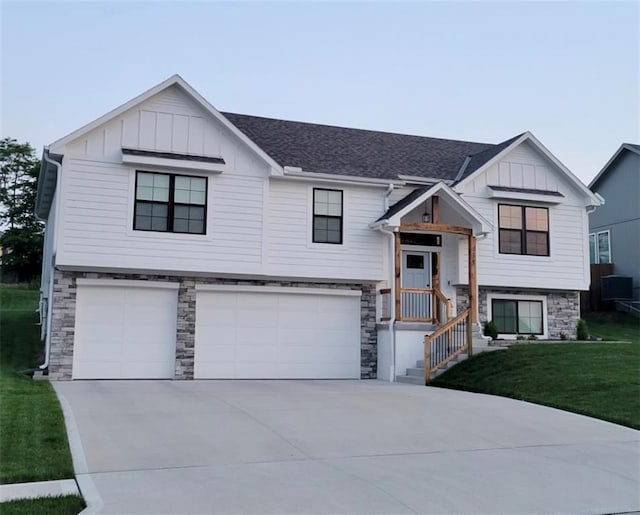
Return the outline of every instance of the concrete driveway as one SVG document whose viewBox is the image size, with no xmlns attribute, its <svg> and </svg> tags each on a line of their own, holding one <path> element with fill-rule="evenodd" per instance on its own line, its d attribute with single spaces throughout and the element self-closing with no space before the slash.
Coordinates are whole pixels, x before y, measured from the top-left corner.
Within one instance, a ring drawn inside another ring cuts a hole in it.
<svg viewBox="0 0 640 515">
<path fill-rule="evenodd" d="M 618 513 L 640 510 L 640 432 L 578 415 L 498 397 L 374 381 L 81 381 L 54 383 L 66 413 L 80 485 L 88 499 L 103 513 L 174 513 L 178 514 L 241 513 L 326 513 Z"/>
</svg>

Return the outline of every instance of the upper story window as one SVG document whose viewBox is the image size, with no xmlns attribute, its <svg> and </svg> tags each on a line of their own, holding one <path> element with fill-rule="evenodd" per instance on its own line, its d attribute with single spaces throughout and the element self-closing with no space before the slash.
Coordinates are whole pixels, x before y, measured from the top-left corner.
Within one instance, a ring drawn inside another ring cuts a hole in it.
<svg viewBox="0 0 640 515">
<path fill-rule="evenodd" d="M 589 233 L 590 261 L 591 264 L 604 264 L 611 263 L 610 230 L 593 233 Z"/>
<path fill-rule="evenodd" d="M 171 174 L 144 172 L 138 171 L 136 175 L 136 197 L 134 215 L 134 230 L 200 234 L 205 234 L 206 228 L 206 210 L 207 178 Z"/>
<path fill-rule="evenodd" d="M 333 190 L 314 188 L 313 193 L 313 243 L 320 243 L 342 244 L 343 240 L 343 192 L 339 190 Z"/>
<path fill-rule="evenodd" d="M 499 252 L 505 254 L 517 254 L 543 256 L 549 256 L 549 232 L 548 209 L 546 208 L 500 204 L 498 208 L 499 224 Z"/>
</svg>

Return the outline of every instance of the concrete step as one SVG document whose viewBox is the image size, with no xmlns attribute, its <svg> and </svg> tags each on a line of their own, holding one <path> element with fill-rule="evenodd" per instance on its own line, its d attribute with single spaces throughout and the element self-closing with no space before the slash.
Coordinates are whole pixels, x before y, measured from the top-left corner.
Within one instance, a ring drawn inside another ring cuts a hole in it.
<svg viewBox="0 0 640 515">
<path fill-rule="evenodd" d="M 396 382 L 411 384 L 424 386 L 424 377 L 408 376 L 396 376 Z"/>
<path fill-rule="evenodd" d="M 407 368 L 406 371 L 406 375 L 409 376 L 420 377 L 424 377 L 424 367 L 420 367 L 422 368 Z"/>
</svg>

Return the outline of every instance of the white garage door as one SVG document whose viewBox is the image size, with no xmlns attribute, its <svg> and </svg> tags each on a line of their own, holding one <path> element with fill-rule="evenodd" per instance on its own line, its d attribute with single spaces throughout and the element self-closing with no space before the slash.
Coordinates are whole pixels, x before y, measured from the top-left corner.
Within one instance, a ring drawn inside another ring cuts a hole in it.
<svg viewBox="0 0 640 515">
<path fill-rule="evenodd" d="M 76 306 L 76 319 L 72 378 L 77 379 L 105 379 L 128 378 L 145 379 L 174 377 L 177 304 L 177 284 L 158 282 L 78 279 Z"/>
<path fill-rule="evenodd" d="M 290 288 L 203 286 L 197 290 L 196 309 L 195 359 L 194 376 L 200 378 L 360 378 L 360 291 Z"/>
</svg>

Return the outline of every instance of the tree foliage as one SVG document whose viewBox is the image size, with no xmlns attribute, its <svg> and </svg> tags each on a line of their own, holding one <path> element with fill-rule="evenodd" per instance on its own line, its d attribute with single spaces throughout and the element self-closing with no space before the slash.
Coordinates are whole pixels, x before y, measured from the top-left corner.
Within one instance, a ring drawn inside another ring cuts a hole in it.
<svg viewBox="0 0 640 515">
<path fill-rule="evenodd" d="M 4 278 L 13 278 L 19 281 L 30 281 L 39 275 L 41 270 L 42 248 L 44 224 L 35 217 L 35 203 L 40 162 L 35 156 L 34 149 L 27 143 L 19 143 L 13 138 L 5 138 L 0 141 L 0 233 L 0 244 L 2 248 L 1 266 Z"/>
</svg>

